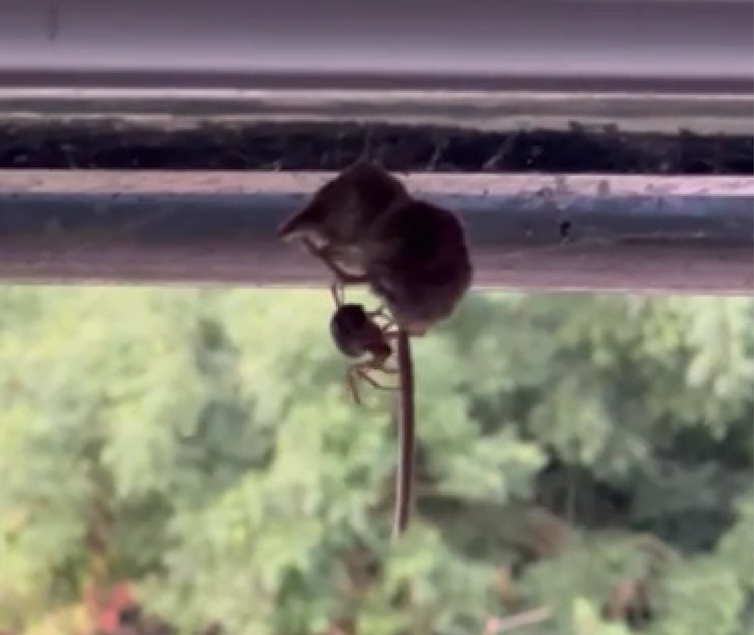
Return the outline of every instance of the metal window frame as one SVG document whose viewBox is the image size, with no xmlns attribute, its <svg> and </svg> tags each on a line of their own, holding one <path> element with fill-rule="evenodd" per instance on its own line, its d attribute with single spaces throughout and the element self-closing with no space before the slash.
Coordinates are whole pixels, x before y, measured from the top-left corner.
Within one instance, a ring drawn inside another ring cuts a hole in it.
<svg viewBox="0 0 754 635">
<path fill-rule="evenodd" d="M 0 118 L 4 122 L 94 120 L 179 126 L 219 120 L 354 121 L 509 130 L 524 127 L 613 126 L 620 131 L 750 135 L 754 80 L 754 4 L 746 0 L 632 0 L 548 2 L 489 0 L 465 5 L 449 0 L 391 0 L 369 9 L 348 0 L 252 2 L 245 0 L 196 0 L 188 12 L 180 0 L 110 4 L 95 0 L 66 3 L 43 0 L 5 1 L 0 29 Z M 752 176 L 726 177 L 581 175 L 415 175 L 407 176 L 409 184 L 433 200 L 456 208 L 469 228 L 480 286 L 525 289 L 750 294 L 753 286 Z M 121 173 L 0 171 L 0 279 L 25 282 L 104 283 L 194 283 L 260 285 L 323 285 L 325 274 L 295 250 L 274 241 L 274 224 L 293 211 L 326 174 Z"/>
<path fill-rule="evenodd" d="M 457 210 L 467 228 L 476 269 L 476 286 L 489 288 L 693 293 L 698 294 L 747 294 L 754 284 L 752 178 L 724 177 L 703 178 L 627 176 L 445 175 L 417 174 L 406 176 L 407 186 L 417 195 Z M 19 171 L 0 172 L 0 278 L 19 282 L 100 283 L 225 284 L 243 286 L 324 286 L 330 279 L 322 266 L 296 248 L 280 244 L 274 229 L 332 174 L 314 173 L 200 173 L 64 171 Z"/>
</svg>

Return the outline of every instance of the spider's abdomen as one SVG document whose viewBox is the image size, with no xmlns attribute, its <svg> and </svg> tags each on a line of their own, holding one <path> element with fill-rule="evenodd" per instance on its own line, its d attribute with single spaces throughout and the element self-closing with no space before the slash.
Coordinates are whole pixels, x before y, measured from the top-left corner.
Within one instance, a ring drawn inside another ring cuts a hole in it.
<svg viewBox="0 0 754 635">
<path fill-rule="evenodd" d="M 354 358 L 370 353 L 376 354 L 381 356 L 390 354 L 391 350 L 385 339 L 381 329 L 372 321 L 362 305 L 356 304 L 344 304 L 336 310 L 330 322 L 330 329 L 333 340 L 336 346 L 343 355 Z"/>
</svg>

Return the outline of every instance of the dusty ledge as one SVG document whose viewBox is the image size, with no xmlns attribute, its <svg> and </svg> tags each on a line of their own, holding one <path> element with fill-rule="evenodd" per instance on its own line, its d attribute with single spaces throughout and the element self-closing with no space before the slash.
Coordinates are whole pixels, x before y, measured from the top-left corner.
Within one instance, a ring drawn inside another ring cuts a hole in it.
<svg viewBox="0 0 754 635">
<path fill-rule="evenodd" d="M 477 271 L 476 286 L 489 288 L 714 294 L 750 294 L 754 281 L 754 180 L 746 177 L 679 177 L 587 175 L 488 175 L 412 174 L 405 177 L 410 190 L 456 210 L 466 225 Z M 299 209 L 309 194 L 330 175 L 323 173 L 281 173 L 37 171 L 0 171 L 0 279 L 19 282 L 213 284 L 245 286 L 318 286 L 328 283 L 324 270 L 299 251 L 276 241 L 275 228 L 289 214 Z"/>
</svg>

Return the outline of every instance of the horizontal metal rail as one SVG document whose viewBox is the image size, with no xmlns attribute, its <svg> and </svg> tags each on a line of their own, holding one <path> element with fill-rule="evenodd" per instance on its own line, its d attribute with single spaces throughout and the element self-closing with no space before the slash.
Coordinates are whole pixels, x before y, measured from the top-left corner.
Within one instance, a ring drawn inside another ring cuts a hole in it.
<svg viewBox="0 0 754 635">
<path fill-rule="evenodd" d="M 11 123 L 28 126 L 34 123 L 75 122 L 94 126 L 103 122 L 178 129 L 207 124 L 240 127 L 250 123 L 297 122 L 340 125 L 359 123 L 371 125 L 438 126 L 501 132 L 513 130 L 567 130 L 575 125 L 591 128 L 610 127 L 625 133 L 677 133 L 751 135 L 754 93 L 665 93 L 631 90 L 629 85 L 621 92 L 481 90 L 426 90 L 244 89 L 86 88 L 39 88 L 3 87 L 0 83 L 0 125 Z"/>
<path fill-rule="evenodd" d="M 0 27 L 0 85 L 212 87 L 363 88 L 423 88 L 476 87 L 529 90 L 545 85 L 556 91 L 581 86 L 595 92 L 641 86 L 659 90 L 707 91 L 701 87 L 717 86 L 712 92 L 727 92 L 734 84 L 751 90 L 753 71 L 750 61 L 754 42 L 754 7 L 749 0 L 632 0 L 545 2 L 526 0 L 480 0 L 465 4 L 450 0 L 387 0 L 370 6 L 348 0 L 194 0 L 189 11 L 184 0 L 136 0 L 116 4 L 93 0 L 3 0 Z"/>
<path fill-rule="evenodd" d="M 701 294 L 750 294 L 754 283 L 754 179 L 748 177 L 570 176 L 412 174 L 405 177 L 408 187 L 418 195 L 458 211 L 468 230 L 478 287 L 556 290 L 660 291 Z M 320 286 L 329 281 L 324 268 L 294 247 L 281 244 L 274 235 L 279 222 L 297 210 L 331 173 L 284 173 L 37 171 L 0 171 L 0 280 L 33 283 L 200 283 L 245 286 Z"/>
</svg>

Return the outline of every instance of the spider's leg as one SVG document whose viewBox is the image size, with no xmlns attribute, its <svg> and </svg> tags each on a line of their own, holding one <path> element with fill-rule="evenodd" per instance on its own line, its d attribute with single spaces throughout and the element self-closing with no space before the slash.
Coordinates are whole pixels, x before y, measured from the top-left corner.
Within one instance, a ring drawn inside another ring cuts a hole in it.
<svg viewBox="0 0 754 635">
<path fill-rule="evenodd" d="M 393 368 L 386 365 L 381 367 L 378 370 L 383 373 L 389 375 L 394 375 L 400 373 L 400 369 L 398 368 Z"/>
<path fill-rule="evenodd" d="M 372 360 L 359 364 L 358 364 L 353 367 L 355 374 L 375 388 L 383 390 L 395 390 L 396 386 L 386 386 L 377 381 L 370 373 L 375 371 L 380 372 L 385 372 L 381 366 L 375 366 Z"/>
<path fill-rule="evenodd" d="M 348 391 L 350 395 L 354 402 L 358 405 L 362 405 L 358 389 L 358 380 L 359 378 L 354 371 L 353 367 L 348 370 L 346 376 L 346 380 Z"/>
<path fill-rule="evenodd" d="M 391 354 L 382 361 L 378 368 L 383 372 L 387 374 L 397 374 L 401 372 L 400 365 L 392 366 L 388 365 L 391 361 L 398 364 L 394 349 Z M 400 335 L 400 328 L 393 323 L 385 326 L 382 331 L 382 335 L 385 341 L 391 342 L 397 339 Z"/>
<path fill-rule="evenodd" d="M 393 391 L 397 389 L 396 386 L 388 386 L 380 383 L 374 378 L 366 371 L 362 369 L 361 371 L 357 372 L 358 376 L 363 380 L 370 384 L 374 388 L 381 390 L 389 391 Z"/>
<path fill-rule="evenodd" d="M 375 318 L 381 318 L 387 320 L 391 323 L 394 321 L 392 316 L 386 307 L 382 304 L 376 309 L 368 312 L 368 316 Z"/>
<path fill-rule="evenodd" d="M 385 327 L 382 330 L 383 337 L 387 340 L 394 340 L 398 338 L 400 331 L 400 329 L 393 324 L 390 324 Z"/>
<path fill-rule="evenodd" d="M 362 362 L 358 362 L 350 366 L 347 372 L 347 380 L 349 391 L 352 397 L 357 404 L 361 405 L 358 389 L 358 381 L 363 381 L 378 389 L 392 391 L 397 390 L 397 386 L 387 386 L 381 383 L 370 374 L 373 372 L 380 372 L 388 375 L 398 373 L 398 369 L 385 368 L 384 364 L 386 360 L 374 357 Z"/>
<path fill-rule="evenodd" d="M 392 351 L 388 356 L 382 357 L 377 357 L 372 360 L 369 368 L 387 375 L 394 375 L 400 373 L 400 368 L 396 366 L 391 366 L 389 365 L 391 361 L 397 362 L 396 357 Z M 384 339 L 394 339 L 395 335 L 390 334 Z"/>
<path fill-rule="evenodd" d="M 343 286 L 336 281 L 331 284 L 330 288 L 331 294 L 333 298 L 337 308 L 341 307 L 345 303 L 344 290 Z"/>
<path fill-rule="evenodd" d="M 368 312 L 369 317 L 374 321 L 383 332 L 388 332 L 392 329 L 397 329 L 397 324 L 394 317 L 384 305 L 381 305 L 375 310 Z"/>
</svg>

